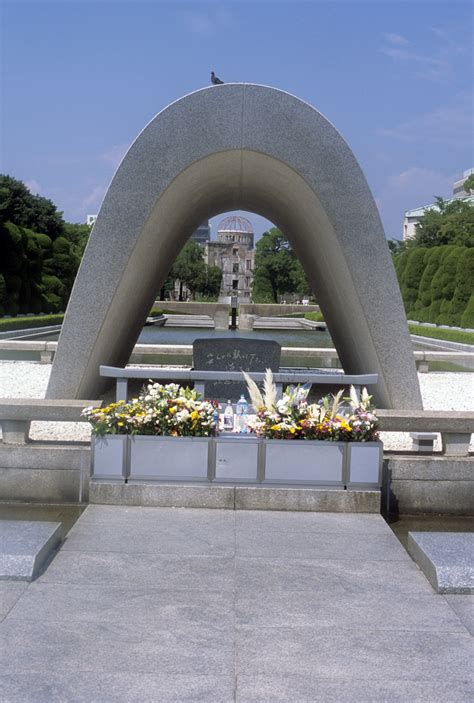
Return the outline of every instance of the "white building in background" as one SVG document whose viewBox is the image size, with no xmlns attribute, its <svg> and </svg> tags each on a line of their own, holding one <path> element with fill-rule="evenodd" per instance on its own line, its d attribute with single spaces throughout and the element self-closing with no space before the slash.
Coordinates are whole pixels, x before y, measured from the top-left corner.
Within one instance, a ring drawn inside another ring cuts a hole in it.
<svg viewBox="0 0 474 703">
<path fill-rule="evenodd" d="M 459 179 L 454 182 L 453 187 L 453 198 L 461 198 L 463 199 L 470 196 L 464 189 L 464 184 L 468 177 L 474 174 L 474 168 L 471 168 L 463 172 L 463 175 Z M 474 191 L 470 190 L 470 195 L 473 195 Z"/>
<path fill-rule="evenodd" d="M 89 214 L 86 218 L 86 224 L 90 226 L 92 226 L 94 225 L 96 221 L 98 216 L 97 214 L 93 215 Z"/>
<path fill-rule="evenodd" d="M 437 209 L 436 204 L 429 204 L 405 212 L 403 226 L 403 241 L 414 237 L 416 233 L 416 226 L 420 219 L 428 209 Z M 453 183 L 453 196 L 448 202 L 458 199 L 462 199 L 474 204 L 474 196 L 471 190 L 471 194 L 468 194 L 464 189 L 464 184 L 468 177 L 474 173 L 474 168 L 470 168 L 463 172 L 462 176 Z"/>
<path fill-rule="evenodd" d="M 207 220 L 199 226 L 193 233 L 191 236 L 191 240 L 195 241 L 201 245 L 205 245 L 211 238 L 211 226 L 208 220 Z"/>
</svg>

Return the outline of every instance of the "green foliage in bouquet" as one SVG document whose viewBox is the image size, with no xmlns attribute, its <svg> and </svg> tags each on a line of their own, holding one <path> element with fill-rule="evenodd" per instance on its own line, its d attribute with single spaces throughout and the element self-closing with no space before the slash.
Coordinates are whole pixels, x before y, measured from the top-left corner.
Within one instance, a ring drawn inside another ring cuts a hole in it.
<svg viewBox="0 0 474 703">
<path fill-rule="evenodd" d="M 200 395 L 197 391 L 174 384 L 163 385 L 150 381 L 143 389 L 139 397 L 127 402 L 123 401 L 114 403 L 102 408 L 86 408 L 82 414 L 91 422 L 93 436 L 102 436 L 109 434 L 132 434 L 183 437 L 187 436 L 206 437 L 216 435 L 216 424 L 214 418 L 214 408 L 211 402 L 200 399 Z"/>
<path fill-rule="evenodd" d="M 251 401 L 256 413 L 256 418 L 249 423 L 251 430 L 261 437 L 269 439 L 294 439 L 366 442 L 378 439 L 378 421 L 371 404 L 371 397 L 364 387 L 360 400 L 353 386 L 350 390 L 350 397 L 342 399 L 343 389 L 334 396 L 328 395 L 315 404 L 308 404 L 307 399 L 311 384 L 287 387 L 281 398 L 277 400 L 277 394 L 271 370 L 267 369 L 263 394 L 249 376 L 243 371 Z"/>
</svg>

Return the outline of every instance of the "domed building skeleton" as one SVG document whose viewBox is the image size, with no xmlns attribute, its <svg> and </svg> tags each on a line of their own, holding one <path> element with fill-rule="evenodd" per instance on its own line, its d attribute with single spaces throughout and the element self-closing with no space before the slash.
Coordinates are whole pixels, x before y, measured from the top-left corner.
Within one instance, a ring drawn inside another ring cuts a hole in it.
<svg viewBox="0 0 474 703">
<path fill-rule="evenodd" d="M 205 256 L 207 264 L 211 266 L 218 266 L 223 273 L 220 294 L 222 299 L 237 295 L 241 303 L 250 302 L 253 279 L 254 259 L 255 255 L 254 244 L 254 232 L 250 222 L 246 217 L 232 215 L 225 218 L 220 222 L 217 235 L 217 241 L 208 241 L 205 246 Z"/>
</svg>

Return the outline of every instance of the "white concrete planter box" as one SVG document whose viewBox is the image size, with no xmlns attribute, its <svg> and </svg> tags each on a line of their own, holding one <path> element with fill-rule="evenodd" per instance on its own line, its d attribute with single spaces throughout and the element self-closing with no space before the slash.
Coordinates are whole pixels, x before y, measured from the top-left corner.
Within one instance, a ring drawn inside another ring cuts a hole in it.
<svg viewBox="0 0 474 703">
<path fill-rule="evenodd" d="M 359 443 L 355 442 L 338 442 L 311 440 L 264 440 L 264 481 L 274 483 L 289 483 L 349 487 L 379 487 L 381 483 L 382 453 L 382 444 L 378 442 Z"/>
<path fill-rule="evenodd" d="M 92 437 L 92 477 L 101 480 L 124 482 L 127 476 L 128 464 L 128 445 L 129 437 L 126 435 L 107 435 L 103 437 Z"/>
<path fill-rule="evenodd" d="M 214 439 L 214 453 L 212 464 L 214 470 L 212 476 L 216 481 L 229 482 L 256 482 L 261 480 L 261 472 L 263 449 L 262 440 L 249 436 L 221 436 Z"/>
<path fill-rule="evenodd" d="M 264 473 L 266 482 L 277 483 L 299 483 L 344 486 L 344 476 L 345 450 L 348 443 L 311 440 L 264 440 L 265 448 Z"/>
<path fill-rule="evenodd" d="M 348 488 L 379 487 L 381 486 L 382 476 L 383 444 L 379 441 L 372 442 L 352 442 L 347 444 L 347 474 L 345 482 Z"/>
<path fill-rule="evenodd" d="M 355 443 L 303 440 L 263 440 L 252 436 L 240 437 L 236 435 L 220 436 L 216 438 L 135 436 L 108 435 L 102 438 L 92 438 L 92 480 L 124 482 L 173 481 L 192 481 L 230 483 L 253 483 L 334 486 L 352 488 L 375 488 L 381 486 L 382 446 L 380 442 Z"/>
<path fill-rule="evenodd" d="M 209 451 L 210 439 L 198 437 L 163 437 L 134 435 L 130 437 L 130 448 L 128 481 L 171 480 L 207 480 L 209 471 Z"/>
</svg>

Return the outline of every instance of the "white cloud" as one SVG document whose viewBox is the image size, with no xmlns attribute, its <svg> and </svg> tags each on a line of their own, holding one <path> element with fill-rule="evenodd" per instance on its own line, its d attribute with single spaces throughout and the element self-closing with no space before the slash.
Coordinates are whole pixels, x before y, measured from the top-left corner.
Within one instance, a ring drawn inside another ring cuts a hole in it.
<svg viewBox="0 0 474 703">
<path fill-rule="evenodd" d="M 431 50 L 427 51 L 419 48 L 403 36 L 395 33 L 386 33 L 382 35 L 384 43 L 381 49 L 382 53 L 390 57 L 393 62 L 405 66 L 414 78 L 437 82 L 452 79 L 460 68 L 455 66 L 459 56 L 469 52 L 472 42 L 471 34 L 463 27 L 452 26 L 448 28 L 427 27 L 427 31 L 432 35 L 430 42 Z"/>
<path fill-rule="evenodd" d="M 435 81 L 440 80 L 451 75 L 452 71 L 451 63 L 447 57 L 443 56 L 429 56 L 422 54 L 410 49 L 390 46 L 382 48 L 383 53 L 390 57 L 397 62 L 404 62 L 411 68 L 414 77 Z"/>
<path fill-rule="evenodd" d="M 416 167 L 411 167 L 389 177 L 375 195 L 375 200 L 380 212 L 383 221 L 386 234 L 388 238 L 402 238 L 402 232 L 404 211 L 433 203 L 434 197 L 439 195 L 448 199 L 452 194 L 452 185 L 456 174 L 446 175 L 435 170 Z"/>
<path fill-rule="evenodd" d="M 82 199 L 81 204 L 82 209 L 95 209 L 97 212 L 106 193 L 107 187 L 102 185 L 97 185 Z M 89 213 L 94 215 L 95 213 Z"/>
<path fill-rule="evenodd" d="M 225 28 L 231 24 L 232 20 L 232 15 L 228 8 L 221 6 L 214 6 L 207 11 L 187 10 L 181 12 L 181 16 L 187 29 L 192 33 L 201 36 L 209 36 L 220 30 Z"/>
<path fill-rule="evenodd" d="M 183 19 L 188 30 L 195 34 L 206 36 L 213 33 L 214 27 L 214 23 L 209 15 L 200 12 L 189 10 L 182 13 Z"/>
<path fill-rule="evenodd" d="M 32 194 L 37 194 L 41 193 L 42 187 L 36 180 L 33 179 L 25 181 L 26 188 L 27 187 Z"/>
<path fill-rule="evenodd" d="M 429 142 L 437 144 L 446 144 L 452 146 L 462 146 L 472 144 L 472 108 L 469 97 L 461 95 L 457 101 L 451 105 L 444 105 L 433 110 L 414 117 L 396 126 L 389 128 L 382 128 L 376 131 L 382 136 L 394 138 L 406 143 L 421 142 Z"/>
<path fill-rule="evenodd" d="M 395 33 L 383 33 L 384 39 L 391 44 L 395 45 L 404 46 L 408 46 L 411 42 L 403 36 Z"/>
<path fill-rule="evenodd" d="M 100 154 L 100 159 L 106 163 L 111 165 L 115 168 L 117 168 L 121 162 L 127 150 L 128 150 L 129 144 L 119 144 L 113 146 L 108 150 Z"/>
</svg>

